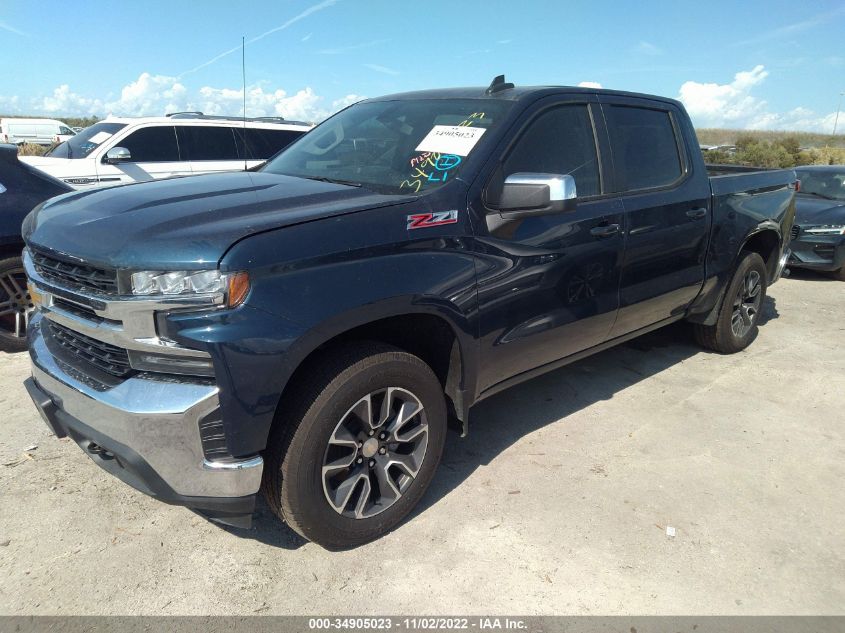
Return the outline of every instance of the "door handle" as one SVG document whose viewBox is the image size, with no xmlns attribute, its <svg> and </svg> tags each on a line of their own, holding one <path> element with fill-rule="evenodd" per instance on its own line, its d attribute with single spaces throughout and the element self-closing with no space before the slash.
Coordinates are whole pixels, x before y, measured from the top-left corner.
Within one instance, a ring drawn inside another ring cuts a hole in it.
<svg viewBox="0 0 845 633">
<path fill-rule="evenodd" d="M 692 209 L 686 212 L 687 217 L 694 219 L 700 219 L 705 217 L 707 213 L 707 208 L 695 208 L 697 209 Z"/>
<path fill-rule="evenodd" d="M 607 225 L 602 225 L 594 227 L 590 231 L 591 235 L 601 238 L 611 237 L 612 236 L 619 232 L 620 228 L 619 224 L 609 224 Z"/>
</svg>

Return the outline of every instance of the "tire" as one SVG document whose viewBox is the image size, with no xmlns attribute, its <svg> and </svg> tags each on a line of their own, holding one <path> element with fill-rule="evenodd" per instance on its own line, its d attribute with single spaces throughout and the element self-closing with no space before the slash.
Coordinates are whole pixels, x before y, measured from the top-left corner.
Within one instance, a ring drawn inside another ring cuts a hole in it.
<svg viewBox="0 0 845 633">
<path fill-rule="evenodd" d="M 330 550 L 348 549 L 376 539 L 394 528 L 415 506 L 428 488 L 442 454 L 447 428 L 447 411 L 442 386 L 432 371 L 421 359 L 391 346 L 373 342 L 361 342 L 332 350 L 310 365 L 308 375 L 295 386 L 296 401 L 284 404 L 268 441 L 262 488 L 272 511 L 303 537 Z M 368 394 L 370 416 L 377 428 L 366 425 Z M 377 484 L 389 477 L 394 486 Z M 386 400 L 392 405 L 382 408 Z"/>
<path fill-rule="evenodd" d="M 726 292 L 715 325 L 693 324 L 693 330 L 696 340 L 703 347 L 724 354 L 736 353 L 746 348 L 756 337 L 759 318 L 767 288 L 767 274 L 766 266 L 761 256 L 754 252 L 743 252 Z M 749 284 L 754 281 L 756 290 L 749 290 Z"/>
<path fill-rule="evenodd" d="M 845 281 L 845 264 L 844 266 L 835 271 L 832 272 L 832 276 L 836 279 L 840 281 Z"/>
<path fill-rule="evenodd" d="M 0 350 L 8 352 L 19 352 L 25 350 L 27 346 L 26 329 L 29 315 L 33 307 L 27 290 L 25 274 L 21 258 L 17 257 L 12 257 L 0 260 Z"/>
</svg>

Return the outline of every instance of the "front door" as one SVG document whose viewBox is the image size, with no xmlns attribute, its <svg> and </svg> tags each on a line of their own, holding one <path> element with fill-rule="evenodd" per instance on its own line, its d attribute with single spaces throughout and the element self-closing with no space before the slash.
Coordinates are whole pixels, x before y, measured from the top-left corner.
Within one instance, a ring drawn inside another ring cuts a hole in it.
<svg viewBox="0 0 845 633">
<path fill-rule="evenodd" d="M 552 98 L 543 100 L 526 115 L 522 132 L 503 156 L 486 191 L 497 188 L 511 174 L 528 172 L 572 175 L 576 183 L 578 198 L 576 211 L 506 221 L 488 208 L 480 220 L 478 285 L 481 335 L 480 392 L 518 374 L 543 366 L 605 341 L 610 331 L 618 309 L 619 264 L 623 248 L 624 217 L 619 197 L 606 194 L 597 139 L 603 131 L 598 105 Z M 473 208 L 483 208 L 483 198 L 472 203 Z"/>
<path fill-rule="evenodd" d="M 100 161 L 97 165 L 99 185 L 115 185 L 192 174 L 189 161 L 181 157 L 174 127 L 170 125 L 158 125 L 137 129 L 114 143 L 112 147 L 123 147 L 129 150 L 131 156 L 130 160 L 116 164 L 110 164 Z"/>
</svg>

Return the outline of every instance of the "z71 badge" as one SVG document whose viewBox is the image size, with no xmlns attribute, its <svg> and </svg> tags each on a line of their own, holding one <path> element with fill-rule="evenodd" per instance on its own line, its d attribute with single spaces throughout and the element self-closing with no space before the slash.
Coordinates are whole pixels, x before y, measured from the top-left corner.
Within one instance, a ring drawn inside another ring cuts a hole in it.
<svg viewBox="0 0 845 633">
<path fill-rule="evenodd" d="M 420 213 L 407 216 L 407 230 L 427 228 L 449 224 L 453 224 L 458 222 L 458 210 L 445 211 L 429 213 Z"/>
</svg>

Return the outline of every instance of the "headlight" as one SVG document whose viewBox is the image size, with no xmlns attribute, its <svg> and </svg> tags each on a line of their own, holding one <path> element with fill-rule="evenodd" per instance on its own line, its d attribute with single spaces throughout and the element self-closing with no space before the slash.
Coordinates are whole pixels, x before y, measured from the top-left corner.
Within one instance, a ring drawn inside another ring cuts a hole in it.
<svg viewBox="0 0 845 633">
<path fill-rule="evenodd" d="M 845 225 L 820 225 L 804 229 L 805 233 L 820 235 L 845 235 Z"/>
<path fill-rule="evenodd" d="M 205 271 L 141 271 L 131 274 L 131 286 L 133 295 L 162 295 L 169 296 L 187 294 L 205 294 L 226 293 L 227 297 L 226 306 L 234 307 L 242 303 L 249 291 L 249 279 L 248 274 L 244 272 L 223 274 L 218 270 L 209 270 Z"/>
</svg>

